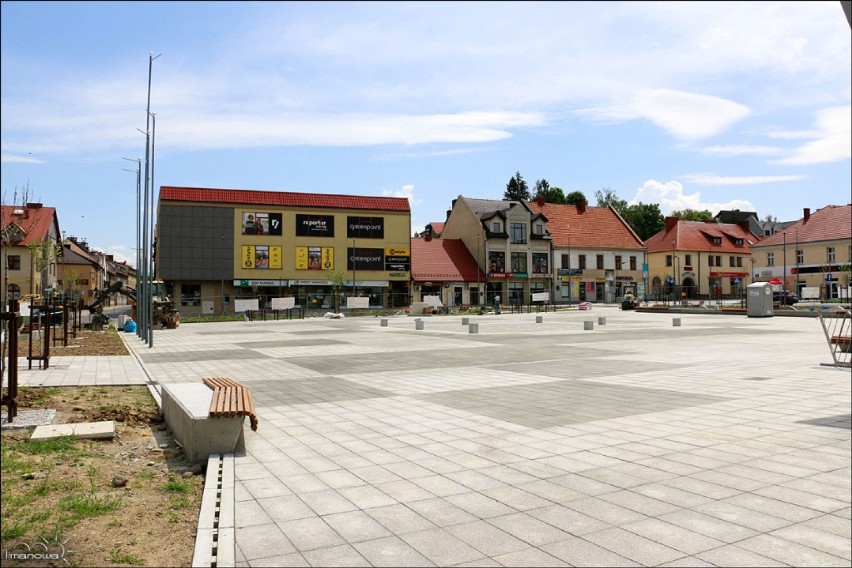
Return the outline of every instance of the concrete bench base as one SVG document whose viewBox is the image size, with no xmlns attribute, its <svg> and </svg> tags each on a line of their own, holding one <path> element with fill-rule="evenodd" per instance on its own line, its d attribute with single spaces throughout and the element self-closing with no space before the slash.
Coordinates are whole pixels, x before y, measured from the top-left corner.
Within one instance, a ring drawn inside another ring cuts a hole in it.
<svg viewBox="0 0 852 568">
<path fill-rule="evenodd" d="M 214 390 L 201 383 L 162 385 L 162 410 L 164 418 L 175 438 L 182 446 L 187 459 L 191 464 L 206 463 L 209 454 L 228 454 L 233 453 L 243 432 L 244 416 L 226 417 L 210 417 L 209 412 Z"/>
</svg>

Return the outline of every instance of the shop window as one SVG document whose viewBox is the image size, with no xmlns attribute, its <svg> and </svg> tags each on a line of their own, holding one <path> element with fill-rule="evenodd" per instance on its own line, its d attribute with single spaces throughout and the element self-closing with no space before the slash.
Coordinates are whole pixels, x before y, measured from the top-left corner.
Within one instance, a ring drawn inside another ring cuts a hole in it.
<svg viewBox="0 0 852 568">
<path fill-rule="evenodd" d="M 200 284 L 181 284 L 181 295 L 180 306 L 201 306 L 201 288 Z"/>
</svg>

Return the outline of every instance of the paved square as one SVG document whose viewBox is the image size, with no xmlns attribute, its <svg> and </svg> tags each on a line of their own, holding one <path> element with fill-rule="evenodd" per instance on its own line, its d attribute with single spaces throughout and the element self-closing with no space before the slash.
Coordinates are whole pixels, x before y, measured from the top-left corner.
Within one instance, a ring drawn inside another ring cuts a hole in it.
<svg viewBox="0 0 852 568">
<path fill-rule="evenodd" d="M 846 566 L 850 565 L 850 474 L 850 370 L 822 365 L 832 360 L 818 319 L 803 317 L 752 318 L 717 314 L 676 314 L 682 325 L 674 327 L 671 314 L 647 314 L 596 306 L 593 312 L 469 316 L 480 332 L 471 335 L 459 316 L 423 317 L 423 330 L 416 330 L 414 318 L 390 317 L 386 327 L 373 317 L 181 325 L 177 330 L 156 330 L 153 349 L 134 337 L 128 341 L 158 383 L 195 382 L 207 375 L 227 376 L 251 387 L 260 420 L 258 432 L 248 430 L 234 460 L 236 565 L 450 566 L 455 565 L 747 565 Z"/>
</svg>

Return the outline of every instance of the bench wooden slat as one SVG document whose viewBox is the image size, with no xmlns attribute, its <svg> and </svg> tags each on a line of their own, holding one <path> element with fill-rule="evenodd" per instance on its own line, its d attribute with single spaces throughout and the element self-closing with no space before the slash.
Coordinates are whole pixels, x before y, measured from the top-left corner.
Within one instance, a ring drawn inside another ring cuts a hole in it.
<svg viewBox="0 0 852 568">
<path fill-rule="evenodd" d="M 216 417 L 225 417 L 248 416 L 252 430 L 257 431 L 258 421 L 249 388 L 227 377 L 203 377 L 204 384 L 213 390 L 209 415 Z"/>
</svg>

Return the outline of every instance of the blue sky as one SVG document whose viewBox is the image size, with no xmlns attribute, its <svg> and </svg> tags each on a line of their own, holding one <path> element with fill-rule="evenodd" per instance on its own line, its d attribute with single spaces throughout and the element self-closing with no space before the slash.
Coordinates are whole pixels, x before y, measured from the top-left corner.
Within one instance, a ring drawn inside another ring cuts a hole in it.
<svg viewBox="0 0 852 568">
<path fill-rule="evenodd" d="M 683 208 L 751 210 L 783 220 L 800 219 L 803 209 L 850 203 L 852 190 L 852 77 L 852 33 L 839 2 L 414 2 L 2 2 L 2 122 L 2 199 L 8 205 L 28 186 L 29 198 L 57 208 L 62 231 L 134 264 L 136 235 L 136 189 L 135 158 L 144 157 L 149 54 L 160 55 L 153 63 L 151 110 L 156 113 L 154 186 L 169 185 L 409 197 L 414 231 L 433 221 L 442 221 L 456 196 L 501 199 L 510 178 L 519 171 L 532 189 L 539 178 L 567 192 L 581 190 L 593 204 L 595 191 L 608 187 L 628 202 L 659 203 L 664 214 Z"/>
</svg>

